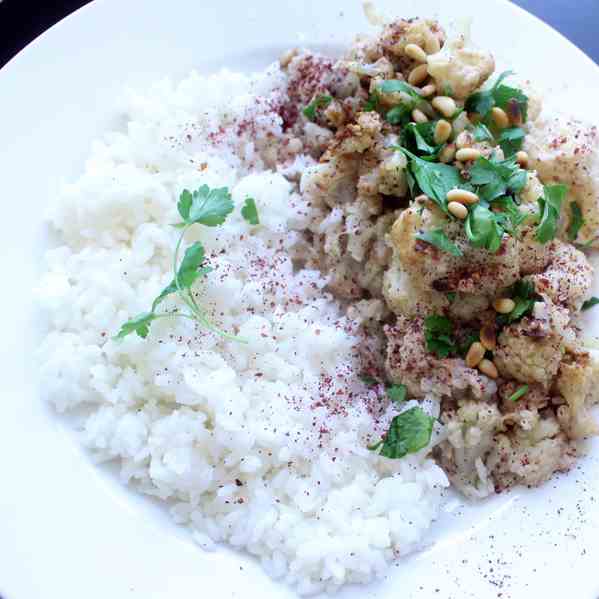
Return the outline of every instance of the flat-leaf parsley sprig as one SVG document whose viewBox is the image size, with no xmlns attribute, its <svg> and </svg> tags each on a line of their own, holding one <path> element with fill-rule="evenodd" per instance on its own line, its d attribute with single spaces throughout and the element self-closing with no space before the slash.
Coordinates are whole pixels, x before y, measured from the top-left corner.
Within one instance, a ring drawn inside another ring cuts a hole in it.
<svg viewBox="0 0 599 599">
<path fill-rule="evenodd" d="M 179 265 L 179 257 L 183 240 L 186 233 L 193 225 L 199 224 L 210 227 L 221 226 L 235 207 L 227 187 L 212 189 L 204 185 L 194 192 L 184 190 L 180 195 L 177 207 L 183 222 L 172 225 L 181 230 L 174 252 L 173 263 L 173 279 L 152 302 L 151 310 L 138 315 L 123 324 L 115 338 L 121 339 L 134 332 L 140 337 L 145 339 L 149 333 L 151 323 L 155 320 L 168 317 L 180 317 L 194 320 L 207 329 L 227 339 L 245 342 L 245 340 L 220 329 L 210 321 L 205 310 L 200 307 L 195 298 L 192 289 L 195 282 L 204 277 L 213 270 L 210 266 L 203 266 L 206 251 L 200 241 L 195 242 L 186 249 L 183 258 Z M 173 311 L 160 313 L 156 311 L 164 299 L 175 293 L 188 308 L 188 312 Z M 259 222 L 255 201 L 248 197 L 241 214 L 253 226 Z"/>
</svg>

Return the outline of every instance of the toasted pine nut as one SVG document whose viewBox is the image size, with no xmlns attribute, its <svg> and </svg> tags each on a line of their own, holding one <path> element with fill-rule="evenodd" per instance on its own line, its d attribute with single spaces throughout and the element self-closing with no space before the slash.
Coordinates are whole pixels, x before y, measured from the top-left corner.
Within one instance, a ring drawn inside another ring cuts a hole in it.
<svg viewBox="0 0 599 599">
<path fill-rule="evenodd" d="M 498 107 L 493 107 L 491 111 L 491 115 L 495 124 L 499 129 L 503 129 L 509 127 L 509 120 L 508 116 L 504 110 Z"/>
<path fill-rule="evenodd" d="M 498 372 L 496 367 L 494 363 L 487 359 L 482 359 L 478 365 L 480 372 L 484 374 L 490 378 L 494 379 L 498 378 Z"/>
<path fill-rule="evenodd" d="M 432 95 L 436 93 L 436 85 L 431 83 L 432 84 L 428 84 L 421 88 L 419 92 L 422 97 L 429 97 Z"/>
<path fill-rule="evenodd" d="M 434 140 L 435 144 L 445 143 L 450 136 L 452 131 L 451 124 L 447 121 L 442 119 L 437 122 L 435 127 L 434 134 Z"/>
<path fill-rule="evenodd" d="M 515 157 L 517 162 L 522 168 L 527 169 L 529 157 L 526 151 L 521 150 L 517 152 Z"/>
<path fill-rule="evenodd" d="M 486 351 L 483 345 L 479 342 L 474 342 L 470 347 L 467 353 L 465 358 L 465 362 L 468 367 L 473 368 L 477 366 L 483 359 Z"/>
<path fill-rule="evenodd" d="M 447 194 L 446 197 L 449 202 L 458 202 L 463 204 L 470 205 L 477 203 L 479 201 L 479 197 L 474 193 L 467 190 L 461 189 L 451 189 Z"/>
<path fill-rule="evenodd" d="M 410 43 L 405 46 L 404 51 L 407 56 L 412 59 L 420 63 L 427 63 L 427 58 L 426 54 L 422 48 L 416 44 Z"/>
<path fill-rule="evenodd" d="M 408 76 L 408 83 L 414 86 L 419 85 L 427 79 L 428 75 L 427 64 L 421 64 L 413 69 Z"/>
<path fill-rule="evenodd" d="M 472 135 L 467 131 L 462 131 L 457 137 L 455 141 L 457 149 L 461 149 L 472 146 L 474 139 Z"/>
<path fill-rule="evenodd" d="M 475 160 L 481 156 L 480 150 L 473 148 L 463 148 L 456 151 L 456 160 L 464 162 L 471 161 Z"/>
<path fill-rule="evenodd" d="M 511 312 L 515 307 L 515 303 L 512 299 L 508 298 L 497 298 L 493 303 L 493 308 L 499 313 L 503 314 L 507 314 Z"/>
<path fill-rule="evenodd" d="M 468 211 L 465 205 L 455 201 L 453 202 L 449 202 L 447 207 L 449 212 L 454 216 L 460 219 L 465 220 L 468 214 Z"/>
<path fill-rule="evenodd" d="M 443 163 L 449 163 L 453 161 L 456 152 L 456 148 L 455 144 L 447 144 L 441 151 L 439 155 L 439 161 Z"/>
<path fill-rule="evenodd" d="M 439 52 L 441 48 L 439 40 L 435 35 L 431 34 L 431 35 L 426 37 L 425 44 L 425 49 L 428 54 L 435 54 Z"/>
<path fill-rule="evenodd" d="M 433 107 L 444 116 L 448 118 L 452 117 L 455 113 L 457 108 L 455 102 L 452 97 L 446 96 L 437 96 L 431 102 Z"/>
<path fill-rule="evenodd" d="M 481 343 L 487 350 L 493 351 L 496 347 L 496 333 L 494 327 L 490 325 L 484 325 L 481 329 L 479 335 Z"/>
<path fill-rule="evenodd" d="M 425 123 L 429 120 L 427 116 L 420 109 L 416 108 L 412 111 L 411 115 L 413 120 L 417 123 Z"/>
</svg>

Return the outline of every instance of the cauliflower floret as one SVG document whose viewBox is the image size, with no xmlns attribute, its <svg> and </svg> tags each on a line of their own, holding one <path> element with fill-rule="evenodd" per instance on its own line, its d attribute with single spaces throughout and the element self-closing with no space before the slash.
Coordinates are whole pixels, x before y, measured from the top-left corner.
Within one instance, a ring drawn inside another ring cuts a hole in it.
<svg viewBox="0 0 599 599">
<path fill-rule="evenodd" d="M 428 210 L 422 210 L 414 205 L 402 212 L 392 228 L 390 238 L 402 268 L 411 276 L 421 280 L 422 284 L 441 292 L 455 291 L 470 294 L 495 296 L 500 289 L 512 285 L 519 277 L 518 254 L 517 241 L 512 237 L 504 236 L 501 248 L 494 254 L 482 249 L 472 247 L 466 239 L 463 224 L 459 222 L 447 222 L 443 216 Z M 416 238 L 415 235 L 420 231 L 433 229 L 442 225 L 445 233 L 462 251 L 463 256 L 456 257 Z"/>
<path fill-rule="evenodd" d="M 551 244 L 547 244 L 549 265 L 541 274 L 532 275 L 528 278 L 533 282 L 538 293 L 547 295 L 556 304 L 564 306 L 572 310 L 579 310 L 583 302 L 588 296 L 592 281 L 592 269 L 585 255 L 571 244 L 555 240 Z"/>
<path fill-rule="evenodd" d="M 300 190 L 304 197 L 310 201 L 314 207 L 328 206 L 333 208 L 339 204 L 355 200 L 356 194 L 356 186 L 358 167 L 358 162 L 355 158 L 342 156 L 307 168 L 302 175 L 300 183 Z"/>
<path fill-rule="evenodd" d="M 594 240 L 593 247 L 599 247 L 599 238 L 596 233 L 599 226 L 599 133 L 596 126 L 589 126 L 575 120 L 561 117 L 550 119 L 539 119 L 530 125 L 529 132 L 525 139 L 524 148 L 529 156 L 529 166 L 537 171 L 539 178 L 546 184 L 558 182 L 567 184 L 569 188 L 566 202 L 577 202 L 582 212 L 585 223 L 578 233 L 577 242 L 582 243 Z M 563 221 L 561 229 L 562 236 L 570 223 L 571 211 L 567 205 L 562 208 L 562 214 L 566 217 Z"/>
<path fill-rule="evenodd" d="M 543 272 L 549 263 L 551 258 L 552 243 L 542 244 L 535 239 L 536 227 L 532 226 L 526 226 L 521 231 L 521 237 L 518 244 L 519 263 L 521 276 L 525 276 L 530 274 Z"/>
<path fill-rule="evenodd" d="M 522 204 L 532 204 L 536 207 L 538 199 L 544 195 L 543 186 L 537 175 L 536 171 L 528 171 L 527 176 L 527 182 L 525 186 L 520 192 L 519 197 Z"/>
<path fill-rule="evenodd" d="M 362 153 L 373 146 L 378 141 L 382 126 L 380 115 L 375 112 L 363 112 L 358 114 L 357 118 L 355 123 L 347 125 L 338 132 L 323 159 L 326 160 L 332 156 L 348 154 Z"/>
<path fill-rule="evenodd" d="M 402 19 L 391 23 L 385 27 L 380 37 L 381 44 L 384 51 L 389 54 L 392 58 L 406 58 L 405 51 L 406 44 L 414 44 L 420 46 L 428 54 L 433 54 L 439 52 L 445 40 L 445 33 L 436 21 L 431 20 L 417 19 L 410 21 Z"/>
<path fill-rule="evenodd" d="M 428 56 L 428 72 L 435 81 L 438 90 L 448 90 L 443 92 L 451 95 L 457 99 L 465 99 L 485 82 L 493 72 L 495 67 L 495 62 L 491 53 L 471 47 L 467 47 L 465 37 L 460 35 L 458 38 L 448 41 L 440 52 Z"/>
<path fill-rule="evenodd" d="M 497 348 L 494 355 L 494 361 L 502 377 L 515 379 L 523 383 L 537 383 L 545 389 L 549 388 L 558 371 L 566 341 L 570 332 L 566 327 L 569 318 L 567 310 L 554 305 L 547 297 L 544 302 L 536 302 L 532 315 L 503 329 L 498 338 Z"/>
<path fill-rule="evenodd" d="M 593 388 L 597 386 L 597 377 L 591 360 L 588 354 L 583 352 L 566 355 L 559 368 L 559 373 L 556 385 L 558 390 L 567 402 L 567 406 L 560 406 L 558 414 L 562 421 L 562 425 L 566 430 L 569 436 L 574 439 L 579 439 L 587 436 L 599 434 L 599 427 L 589 411 L 589 406 L 592 402 Z"/>
</svg>

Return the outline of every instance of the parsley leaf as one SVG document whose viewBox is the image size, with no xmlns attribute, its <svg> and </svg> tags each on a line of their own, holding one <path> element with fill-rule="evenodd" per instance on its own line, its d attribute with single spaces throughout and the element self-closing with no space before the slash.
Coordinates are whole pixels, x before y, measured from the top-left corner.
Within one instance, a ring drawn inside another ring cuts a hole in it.
<svg viewBox="0 0 599 599">
<path fill-rule="evenodd" d="M 486 207 L 478 203 L 471 208 L 465 223 L 465 229 L 466 235 L 472 247 L 485 248 L 492 253 L 496 253 L 500 248 L 504 231 L 502 227 L 497 221 L 494 214 Z"/>
<path fill-rule="evenodd" d="M 515 307 L 510 313 L 498 315 L 496 319 L 497 323 L 501 325 L 510 324 L 531 313 L 534 307 L 535 302 L 541 298 L 536 293 L 533 283 L 523 279 L 516 282 L 510 289 L 510 295 L 515 303 Z"/>
<path fill-rule="evenodd" d="M 473 343 L 480 341 L 480 336 L 478 331 L 472 330 L 467 330 L 462 336 L 459 340 L 457 344 L 457 352 L 460 356 L 464 358 Z"/>
<path fill-rule="evenodd" d="M 419 94 L 416 89 L 404 81 L 396 80 L 385 80 L 379 83 L 375 89 L 380 94 L 390 94 L 397 93 L 402 94 L 401 99 L 401 103 L 393 107 L 386 113 L 385 118 L 392 125 L 407 124 L 410 120 L 412 110 L 422 103 L 423 99 Z"/>
<path fill-rule="evenodd" d="M 517 401 L 527 393 L 529 389 L 529 385 L 521 385 L 508 399 L 508 401 Z"/>
<path fill-rule="evenodd" d="M 438 145 L 434 143 L 434 132 L 435 122 L 418 123 L 410 122 L 402 128 L 400 136 L 400 145 L 410 149 L 414 148 L 422 153 L 436 156 L 443 144 Z"/>
<path fill-rule="evenodd" d="M 573 201 L 570 205 L 571 216 L 570 223 L 567 232 L 568 237 L 571 241 L 575 241 L 581 228 L 585 225 L 585 220 L 582 215 L 582 212 L 578 203 Z"/>
<path fill-rule="evenodd" d="M 475 162 L 470 170 L 470 183 L 475 186 L 479 187 L 477 191 L 480 198 L 485 201 L 490 202 L 496 198 L 506 194 L 508 190 L 513 192 L 520 191 L 526 183 L 527 179 L 526 172 L 518 166 L 514 158 L 498 161 L 493 158 L 487 159 L 481 156 Z"/>
<path fill-rule="evenodd" d="M 358 377 L 366 386 L 371 387 L 376 385 L 380 382 L 379 381 L 373 377 L 365 373 L 361 374 Z"/>
<path fill-rule="evenodd" d="M 303 109 L 303 113 L 306 118 L 311 121 L 315 121 L 317 110 L 321 108 L 326 108 L 330 104 L 333 99 L 330 95 L 322 94 L 317 94 L 310 104 Z"/>
<path fill-rule="evenodd" d="M 436 229 L 428 231 L 416 233 L 415 237 L 438 248 L 443 251 L 448 253 L 456 257 L 462 257 L 463 253 L 446 235 L 442 229 Z"/>
<path fill-rule="evenodd" d="M 377 89 L 384 94 L 400 93 L 403 92 L 412 98 L 416 102 L 420 102 L 422 99 L 416 89 L 404 81 L 396 79 L 394 80 L 384 80 L 377 85 Z"/>
<path fill-rule="evenodd" d="M 409 166 L 409 170 L 416 181 L 421 191 L 438 204 L 443 211 L 447 213 L 447 193 L 452 189 L 459 187 L 465 187 L 459 172 L 455 167 L 446 164 L 429 162 L 416 156 L 404 148 L 400 148 L 410 159 Z"/>
<path fill-rule="evenodd" d="M 492 208 L 499 208 L 503 211 L 499 213 L 494 213 L 495 218 L 499 223 L 510 235 L 514 236 L 517 234 L 519 226 L 526 220 L 527 215 L 521 211 L 511 196 L 502 196 L 492 201 Z"/>
<path fill-rule="evenodd" d="M 599 304 L 599 298 L 598 298 L 594 296 L 590 298 L 591 299 L 585 301 L 582 305 L 581 310 L 585 311 L 593 307 L 598 304 Z"/>
<path fill-rule="evenodd" d="M 152 321 L 156 319 L 156 315 L 152 312 L 147 312 L 140 314 L 121 325 L 120 331 L 115 338 L 118 339 L 122 339 L 130 334 L 135 332 L 140 337 L 144 339 L 147 337 Z"/>
<path fill-rule="evenodd" d="M 388 398 L 394 403 L 403 403 L 407 398 L 407 388 L 403 383 L 398 385 L 392 385 L 387 388 L 386 393 Z"/>
<path fill-rule="evenodd" d="M 522 148 L 525 135 L 524 130 L 518 127 L 514 127 L 508 128 L 502 130 L 498 138 L 498 143 L 503 151 L 506 158 L 512 156 Z"/>
<path fill-rule="evenodd" d="M 489 141 L 493 141 L 493 136 L 487 126 L 482 123 L 479 123 L 474 126 L 473 133 L 474 140 L 477 142 Z"/>
<path fill-rule="evenodd" d="M 185 252 L 184 257 L 178 270 L 175 279 L 157 296 L 152 305 L 152 312 L 154 312 L 163 299 L 173 293 L 177 293 L 180 287 L 183 290 L 189 290 L 198 278 L 204 276 L 213 270 L 211 267 L 200 267 L 205 258 L 205 251 L 203 245 L 199 242 L 195 242 Z M 176 285 L 178 280 L 179 286 Z"/>
<path fill-rule="evenodd" d="M 455 301 L 457 295 L 456 292 L 448 292 L 446 295 L 446 296 L 450 303 L 454 303 L 452 302 Z"/>
<path fill-rule="evenodd" d="M 544 186 L 544 197 L 538 199 L 540 214 L 540 221 L 535 234 L 536 240 L 543 244 L 555 238 L 562 204 L 568 190 L 567 186 L 562 184 Z"/>
<path fill-rule="evenodd" d="M 435 354 L 440 358 L 446 358 L 457 349 L 452 335 L 453 331 L 453 324 L 448 318 L 440 315 L 432 315 L 425 318 L 424 325 L 424 330 L 426 345 L 428 351 Z"/>
<path fill-rule="evenodd" d="M 191 193 L 185 189 L 181 194 L 177 207 L 185 225 L 189 225 L 197 223 L 212 227 L 223 224 L 226 218 L 233 210 L 234 206 L 228 188 L 211 189 L 206 185 L 202 185 L 199 189 Z"/>
<path fill-rule="evenodd" d="M 470 95 L 465 102 L 465 107 L 468 112 L 472 112 L 480 114 L 481 118 L 487 117 L 487 115 L 495 105 L 495 101 L 494 94 L 496 89 L 507 76 L 508 76 L 514 73 L 511 71 L 504 71 L 499 77 L 493 86 L 489 89 L 476 92 Z"/>
<path fill-rule="evenodd" d="M 426 414 L 421 408 L 416 406 L 394 417 L 382 440 L 369 449 L 374 450 L 380 450 L 379 454 L 387 458 L 398 459 L 412 453 L 418 452 L 429 444 L 432 434 L 434 418 Z"/>
<path fill-rule="evenodd" d="M 254 198 L 248 197 L 245 201 L 244 205 L 241 210 L 242 217 L 251 225 L 256 225 L 260 224 L 257 208 Z"/>
</svg>

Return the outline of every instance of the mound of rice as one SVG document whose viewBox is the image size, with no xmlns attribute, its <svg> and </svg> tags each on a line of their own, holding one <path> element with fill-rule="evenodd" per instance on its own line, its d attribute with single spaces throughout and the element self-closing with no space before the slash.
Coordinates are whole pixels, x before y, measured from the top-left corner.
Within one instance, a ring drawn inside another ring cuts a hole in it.
<svg viewBox="0 0 599 599">
<path fill-rule="evenodd" d="M 41 349 L 43 394 L 59 410 L 73 413 L 81 440 L 99 460 L 118 460 L 122 482 L 165 501 L 177 521 L 187 526 L 205 550 L 222 541 L 258 556 L 268 573 L 295 585 L 301 594 L 334 589 L 347 582 L 366 582 L 384 573 L 394 559 L 417 548 L 438 511 L 446 476 L 423 451 L 400 460 L 383 459 L 366 448 L 385 431 L 398 408 L 384 405 L 358 380 L 360 331 L 324 288 L 326 281 L 319 272 L 298 268 L 294 258 L 310 210 L 297 191 L 292 174 L 312 160 L 300 154 L 277 170 L 272 168 L 272 147 L 284 143 L 279 108 L 285 99 L 285 75 L 275 66 L 253 77 L 224 72 L 206 79 L 194 74 L 176 86 L 164 81 L 144 94 L 129 97 L 127 128 L 96 143 L 81 179 L 67 187 L 51 208 L 50 219 L 63 244 L 47 252 L 47 269 L 38 292 L 51 324 Z M 202 240 L 214 270 L 202 285 L 202 302 L 219 326 L 249 339 L 247 345 L 225 340 L 184 319 L 163 319 L 154 323 L 146 341 L 132 335 L 120 342 L 111 339 L 123 321 L 148 309 L 151 300 L 172 279 L 172 254 L 178 232 L 168 225 L 177 221 L 176 201 L 182 188 L 195 189 L 203 184 L 230 188 L 237 208 L 221 228 L 194 227 L 186 241 Z M 251 227 L 238 212 L 247 195 L 255 198 L 262 224 Z M 438 402 L 423 403 L 428 412 L 438 415 Z"/>
</svg>

